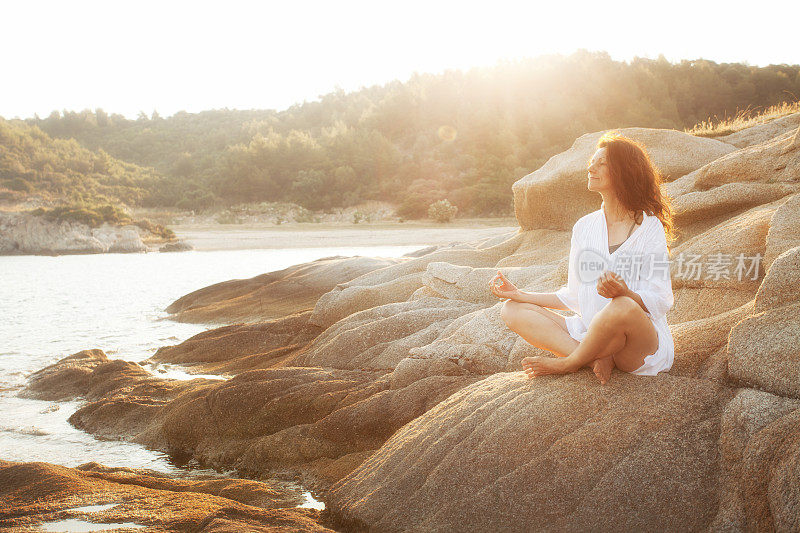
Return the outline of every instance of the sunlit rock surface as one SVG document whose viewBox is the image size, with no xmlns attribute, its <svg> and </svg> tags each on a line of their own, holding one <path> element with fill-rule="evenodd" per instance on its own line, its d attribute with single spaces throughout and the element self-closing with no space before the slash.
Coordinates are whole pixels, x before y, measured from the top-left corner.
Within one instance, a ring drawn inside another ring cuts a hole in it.
<svg viewBox="0 0 800 533">
<path fill-rule="evenodd" d="M 46 463 L 14 463 L 0 460 L 0 528 L 4 531 L 30 531 L 44 524 L 53 530 L 72 531 L 93 531 L 100 527 L 132 527 L 145 532 L 161 531 L 165 532 L 260 531 L 312 532 L 334 531 L 320 524 L 320 510 L 291 507 L 304 503 L 301 494 L 280 482 L 262 482 L 238 479 L 180 479 L 150 471 L 108 467 L 95 463 L 88 463 L 74 469 Z"/>
</svg>

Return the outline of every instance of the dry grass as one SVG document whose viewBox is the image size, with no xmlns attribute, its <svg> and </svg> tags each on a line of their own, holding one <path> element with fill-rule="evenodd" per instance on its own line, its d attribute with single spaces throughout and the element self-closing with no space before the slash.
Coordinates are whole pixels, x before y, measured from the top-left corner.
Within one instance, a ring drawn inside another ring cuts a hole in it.
<svg viewBox="0 0 800 533">
<path fill-rule="evenodd" d="M 757 107 L 752 109 L 748 108 L 737 111 L 736 117 L 726 117 L 718 121 L 716 115 L 713 121 L 710 116 L 707 121 L 703 121 L 688 129 L 684 129 L 685 133 L 701 137 L 716 137 L 730 134 L 755 125 L 765 123 L 778 118 L 795 113 L 800 112 L 800 100 L 793 102 L 785 102 L 779 105 L 772 106 L 759 112 Z"/>
</svg>

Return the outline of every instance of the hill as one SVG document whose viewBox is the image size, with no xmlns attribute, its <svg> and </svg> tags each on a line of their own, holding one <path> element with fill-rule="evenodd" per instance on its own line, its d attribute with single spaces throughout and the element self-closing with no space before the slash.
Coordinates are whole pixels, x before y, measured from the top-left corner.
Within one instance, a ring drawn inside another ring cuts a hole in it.
<svg viewBox="0 0 800 533">
<path fill-rule="evenodd" d="M 154 170 L 120 160 L 110 155 L 101 148 L 94 151 L 85 148 L 77 140 L 53 138 L 37 127 L 18 120 L 7 120 L 0 118 L 0 202 L 15 204 L 29 199 L 45 205 L 71 203 L 75 204 L 104 203 L 134 205 L 144 202 L 163 178 Z"/>
<path fill-rule="evenodd" d="M 369 199 L 397 203 L 401 215 L 407 218 L 424 216 L 430 203 L 447 197 L 464 216 L 509 215 L 512 211 L 511 184 L 567 148 L 583 132 L 629 127 L 685 130 L 703 122 L 718 122 L 793 100 L 800 94 L 800 65 L 755 66 L 699 60 L 672 63 L 663 58 L 614 62 L 607 53 L 579 51 L 569 56 L 546 56 L 499 63 L 492 67 L 432 74 L 416 74 L 404 82 L 397 81 L 348 93 L 337 91 L 280 112 L 271 110 L 212 110 L 194 114 L 180 112 L 168 118 L 142 113 L 136 121 L 98 110 L 55 112 L 46 118 L 27 121 L 55 138 L 74 138 L 92 150 L 102 150 L 115 157 L 154 169 L 167 178 L 140 200 L 147 204 L 195 209 L 249 202 L 289 201 L 313 210 L 350 206 Z"/>
</svg>

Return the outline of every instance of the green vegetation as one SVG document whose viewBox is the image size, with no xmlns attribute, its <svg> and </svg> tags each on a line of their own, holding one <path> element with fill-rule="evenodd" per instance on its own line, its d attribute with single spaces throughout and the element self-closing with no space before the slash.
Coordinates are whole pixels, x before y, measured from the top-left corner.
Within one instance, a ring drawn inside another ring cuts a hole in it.
<svg viewBox="0 0 800 533">
<path fill-rule="evenodd" d="M 428 216 L 437 222 L 442 223 L 449 222 L 456 215 L 458 208 L 454 206 L 446 199 L 440 200 L 431 204 L 428 210 Z"/>
<path fill-rule="evenodd" d="M 48 209 L 40 208 L 31 211 L 31 214 L 44 217 L 50 220 L 62 222 L 72 222 L 81 223 L 93 227 L 98 227 L 104 223 L 115 224 L 131 223 L 131 217 L 117 206 L 111 205 L 92 206 L 91 207 L 79 206 L 60 206 Z"/>
<path fill-rule="evenodd" d="M 755 125 L 768 122 L 777 118 L 791 114 L 800 112 L 800 101 L 794 102 L 785 102 L 779 105 L 771 106 L 761 112 L 757 112 L 748 108 L 740 111 L 733 117 L 725 117 L 715 122 L 710 119 L 706 121 L 702 121 L 691 128 L 684 130 L 690 134 L 705 137 L 716 137 L 730 134 Z"/>
<path fill-rule="evenodd" d="M 94 206 L 76 205 L 60 206 L 52 208 L 38 208 L 29 212 L 36 216 L 41 216 L 50 220 L 61 222 L 72 222 L 84 224 L 94 228 L 106 223 L 113 225 L 132 224 L 146 230 L 155 235 L 167 240 L 174 240 L 176 236 L 173 231 L 148 220 L 134 220 L 122 209 L 114 205 L 100 205 Z"/>
<path fill-rule="evenodd" d="M 448 198 L 462 216 L 506 216 L 513 212 L 511 183 L 539 167 L 585 133 L 632 126 L 686 130 L 699 135 L 719 135 L 737 125 L 707 127 L 713 117 L 728 116 L 782 105 L 800 92 L 800 65 L 753 66 L 700 60 L 671 63 L 664 58 L 616 62 L 607 53 L 580 51 L 566 57 L 558 55 L 498 63 L 495 67 L 415 75 L 405 82 L 397 81 L 348 93 L 337 91 L 284 111 L 220 109 L 191 114 L 182 111 L 168 118 L 141 114 L 136 121 L 99 110 L 53 112 L 49 117 L 29 119 L 27 131 L 3 121 L 0 137 L 0 198 L 13 199 L 29 194 L 47 194 L 69 200 L 199 210 L 259 202 L 295 202 L 309 210 L 329 210 L 375 200 L 394 203 L 403 219 L 426 217 L 430 204 Z"/>
<path fill-rule="evenodd" d="M 0 186 L 10 191 L 30 194 L 35 193 L 48 200 L 77 204 L 81 202 L 139 204 L 144 200 L 163 178 L 153 170 L 122 161 L 110 156 L 103 149 L 93 152 L 80 145 L 75 139 L 53 139 L 39 128 L 18 120 L 8 121 L 0 118 Z M 22 195 L 10 195 L 14 198 Z"/>
</svg>

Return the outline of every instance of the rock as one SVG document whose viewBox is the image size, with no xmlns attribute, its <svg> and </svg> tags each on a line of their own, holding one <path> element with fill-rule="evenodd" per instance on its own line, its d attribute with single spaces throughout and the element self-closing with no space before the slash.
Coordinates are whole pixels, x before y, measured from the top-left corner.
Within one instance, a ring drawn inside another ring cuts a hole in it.
<svg viewBox="0 0 800 533">
<path fill-rule="evenodd" d="M 800 113 L 794 113 L 789 115 L 770 120 L 766 123 L 754 125 L 734 133 L 719 137 L 716 137 L 717 140 L 742 148 L 762 143 L 785 133 L 795 131 L 800 127 Z"/>
<path fill-rule="evenodd" d="M 528 231 L 521 232 L 519 246 L 509 255 L 500 259 L 495 266 L 496 268 L 507 267 L 534 267 L 547 264 L 557 266 L 560 270 L 563 266 L 563 280 L 566 281 L 567 266 L 571 235 L 571 231 L 567 231 L 540 229 L 536 229 Z"/>
<path fill-rule="evenodd" d="M 159 248 L 159 252 L 177 252 L 190 251 L 194 249 L 192 245 L 184 241 L 178 241 L 174 242 L 169 242 L 163 245 Z"/>
<path fill-rule="evenodd" d="M 243 280 L 233 280 L 212 285 L 187 294 L 169 305 L 166 309 L 176 321 L 196 323 L 232 323 L 253 320 L 269 320 L 313 308 L 320 296 L 341 284 L 370 272 L 404 262 L 410 259 L 354 257 L 335 256 L 323 258 Z"/>
<path fill-rule="evenodd" d="M 147 251 L 137 227 L 131 225 L 117 226 L 105 224 L 93 229 L 82 223 L 52 221 L 46 218 L 28 213 L 8 212 L 0 212 L 0 255 L 32 255 L 114 253 L 130 253 Z"/>
<path fill-rule="evenodd" d="M 263 472 L 266 465 L 301 468 L 318 478 L 324 474 L 320 471 L 315 470 L 315 463 L 321 459 L 346 458 L 360 452 L 369 453 L 378 448 L 398 430 L 458 390 L 476 380 L 473 376 L 448 376 L 434 375 L 413 382 L 405 387 L 380 391 L 336 409 L 328 415 L 309 425 L 295 425 L 284 430 L 267 434 L 251 443 L 236 464 L 239 469 L 248 472 Z M 323 479 L 328 486 L 339 478 Z M 342 476 L 348 472 L 337 472 Z M 359 463 L 351 464 L 354 469 Z"/>
<path fill-rule="evenodd" d="M 446 327 L 459 317 L 478 309 L 480 305 L 458 300 L 426 297 L 421 299 L 378 306 L 352 314 L 326 329 L 321 335 L 314 340 L 305 352 L 294 360 L 294 364 L 302 366 L 320 366 L 328 368 L 391 370 L 416 347 L 423 346 L 437 338 Z"/>
<path fill-rule="evenodd" d="M 325 490 L 338 528 L 399 531 L 524 530 L 798 530 L 800 434 L 800 337 L 800 244 L 797 183 L 791 177 L 800 135 L 772 138 L 741 148 L 663 130 L 642 130 L 657 162 L 673 158 L 665 187 L 673 193 L 679 239 L 672 248 L 675 305 L 667 316 L 675 342 L 675 362 L 669 372 L 648 378 L 615 371 L 606 387 L 586 368 L 572 375 L 525 379 L 519 360 L 528 355 L 551 355 L 508 329 L 499 316 L 501 305 L 485 285 L 499 268 L 525 291 L 551 292 L 566 283 L 571 211 L 555 202 L 534 213 L 531 205 L 516 204 L 524 227 L 555 219 L 554 225 L 486 239 L 421 250 L 400 259 L 328 258 L 246 280 L 237 280 L 203 289 L 177 301 L 171 311 L 188 320 L 258 320 L 209 330 L 177 346 L 161 348 L 149 363 L 185 364 L 188 371 L 224 374 L 223 380 L 172 381 L 152 376 L 139 364 L 109 360 L 99 350 L 78 353 L 34 375 L 25 394 L 43 398 L 86 400 L 69 421 L 99 437 L 128 439 L 161 451 L 191 457 L 212 466 L 262 476 L 278 473 L 302 476 L 306 485 Z M 552 186 L 561 198 L 595 146 L 591 135 L 541 169 L 535 182 L 523 184 L 523 199 Z M 227 508 L 206 514 L 199 529 L 261 529 L 259 514 Z M 716 277 L 706 261 L 738 257 L 762 259 L 761 263 L 745 263 L 740 281 L 734 266 Z M 676 259 L 703 258 L 700 279 Z M 590 209 L 579 194 L 575 213 L 585 214 Z"/>
<path fill-rule="evenodd" d="M 512 254 L 522 241 L 522 235 L 517 235 L 498 243 L 494 238 L 475 245 L 468 245 L 461 248 L 447 248 L 385 268 L 365 274 L 345 283 L 341 283 L 320 297 L 315 306 L 310 322 L 318 326 L 326 328 L 338 321 L 356 312 L 378 306 L 407 300 L 418 289 L 424 284 L 424 273 L 431 262 L 445 262 L 457 265 L 476 267 L 494 267 L 500 259 Z"/>
<path fill-rule="evenodd" d="M 517 286 L 525 288 L 531 285 L 536 279 L 548 276 L 554 268 L 552 264 L 539 265 L 535 264 L 525 267 L 512 267 L 498 268 L 494 267 L 476 268 L 454 265 L 444 262 L 433 262 L 428 264 L 425 272 L 422 277 L 422 284 L 435 294 L 445 298 L 477 303 L 487 306 L 495 304 L 498 299 L 487 288 L 489 282 L 500 269 L 508 279 Z"/>
<path fill-rule="evenodd" d="M 728 346 L 728 364 L 730 377 L 744 384 L 753 385 L 776 394 L 800 398 L 800 304 L 795 296 L 798 290 L 798 265 L 800 261 L 800 246 L 786 251 L 775 259 L 767 274 L 756 298 L 754 314 L 735 325 L 731 331 Z"/>
<path fill-rule="evenodd" d="M 756 295 L 754 314 L 770 309 L 792 304 L 800 300 L 800 245 L 784 252 L 772 263 Z"/>
<path fill-rule="evenodd" d="M 779 206 L 772 217 L 766 239 L 764 263 L 764 268 L 768 269 L 777 256 L 789 249 L 800 245 L 800 194 L 796 194 L 787 198 Z"/>
<path fill-rule="evenodd" d="M 675 211 L 674 221 L 677 226 L 684 226 L 707 220 L 716 220 L 723 216 L 727 218 L 746 209 L 768 203 L 793 193 L 798 189 L 791 184 L 775 183 L 729 183 L 704 191 L 694 191 L 677 197 L 672 204 Z"/>
<path fill-rule="evenodd" d="M 98 349 L 80 351 L 36 372 L 29 377 L 27 388 L 19 394 L 23 397 L 30 397 L 46 401 L 69 400 L 86 395 L 90 389 L 90 385 L 87 381 L 97 367 L 108 362 L 106 355 Z M 142 370 L 143 375 L 147 373 Z"/>
<path fill-rule="evenodd" d="M 145 470 L 105 467 L 96 463 L 89 463 L 73 469 L 46 463 L 17 463 L 0 460 L 0 530 L 26 530 L 48 523 L 57 525 L 63 520 L 80 520 L 85 522 L 84 528 L 117 523 L 119 527 L 144 526 L 153 531 L 230 531 L 235 530 L 262 531 L 334 531 L 321 525 L 321 512 L 313 509 L 287 508 L 301 503 L 301 494 L 284 483 L 229 479 L 185 480 Z M 85 506 L 112 504 L 108 509 L 85 509 Z M 63 524 L 65 530 L 75 526 Z"/>
<path fill-rule="evenodd" d="M 30 375 L 28 387 L 20 394 L 25 397 L 51 401 L 63 401 L 84 398 L 94 399 L 102 397 L 109 391 L 128 386 L 150 378 L 151 374 L 136 363 L 119 360 L 110 360 L 100 349 L 82 351 L 71 355 Z"/>
<path fill-rule="evenodd" d="M 735 397 L 726 405 L 721 419 L 720 452 L 724 475 L 722 479 L 724 488 L 719 511 L 711 527 L 714 531 L 791 531 L 800 528 L 797 495 L 800 491 L 800 479 L 797 475 L 797 466 L 800 453 L 797 425 L 800 420 L 800 400 L 790 399 L 751 389 L 740 389 Z"/>
<path fill-rule="evenodd" d="M 92 236 L 100 242 L 107 253 L 138 253 L 147 251 L 147 247 L 143 242 L 135 226 L 129 226 L 115 227 L 104 223 L 101 227 L 92 229 Z"/>
<path fill-rule="evenodd" d="M 586 188 L 587 164 L 595 150 L 597 142 L 604 132 L 596 132 L 580 136 L 568 150 L 550 158 L 543 166 L 514 183 L 513 188 L 516 218 L 523 230 L 542 228 L 569 230 L 580 217 L 599 208 L 602 198 Z M 712 139 L 696 137 L 674 130 L 667 130 L 640 128 L 624 128 L 619 131 L 625 136 L 645 144 L 652 160 L 664 175 L 666 182 L 682 176 L 735 150 L 734 146 Z"/>
<path fill-rule="evenodd" d="M 763 278 L 765 270 L 762 263 L 765 252 L 766 236 L 770 225 L 770 221 L 782 201 L 777 201 L 755 207 L 728 219 L 687 240 L 671 250 L 671 274 L 673 281 L 673 289 L 679 289 L 683 287 L 717 287 L 748 292 L 754 294 Z"/>
<path fill-rule="evenodd" d="M 754 294 L 752 287 L 748 287 L 744 290 L 738 290 L 734 287 L 726 287 L 704 286 L 675 288 L 675 283 L 673 278 L 674 307 L 666 314 L 670 324 L 675 324 L 708 318 L 725 313 L 745 305 L 753 300 Z"/>
<path fill-rule="evenodd" d="M 797 185 L 800 180 L 800 151 L 793 144 L 795 131 L 788 131 L 757 144 L 745 147 L 709 161 L 698 170 L 695 186 L 698 190 L 707 190 L 724 184 L 737 182 L 786 183 Z"/>
<path fill-rule="evenodd" d="M 740 488 L 743 498 L 743 505 L 748 530 L 771 531 L 796 531 L 800 529 L 800 458 L 800 433 L 797 429 L 800 425 L 800 410 L 796 409 L 791 413 L 768 425 L 750 441 L 743 458 L 742 481 Z"/>
<path fill-rule="evenodd" d="M 286 359 L 294 352 L 303 348 L 320 333 L 322 329 L 308 323 L 310 310 L 281 318 L 252 324 L 225 326 L 200 333 L 175 346 L 166 346 L 159 349 L 148 361 L 160 363 L 176 363 L 186 365 L 189 372 L 213 372 L 219 374 L 234 374 L 244 370 L 273 367 Z"/>
<path fill-rule="evenodd" d="M 490 308 L 476 310 L 454 321 L 440 333 L 438 337 L 429 344 L 409 350 L 409 356 L 421 358 L 444 358 L 456 361 L 461 366 L 476 374 L 489 374 L 512 369 L 514 363 L 510 357 L 511 350 L 518 338 L 517 334 L 508 329 L 500 316 L 501 303 L 499 303 Z"/>
<path fill-rule="evenodd" d="M 107 359 L 101 351 L 68 357 L 36 375 L 25 395 L 43 398 L 71 398 L 80 396 L 88 400 L 69 419 L 74 426 L 104 438 L 130 440 L 168 453 L 192 457 L 213 466 L 261 475 L 269 475 L 289 469 L 306 471 L 310 483 L 327 486 L 357 466 L 355 459 L 375 449 L 400 427 L 454 392 L 479 378 L 463 372 L 432 372 L 413 380 L 406 378 L 395 379 L 392 387 L 386 372 L 295 367 L 281 367 L 243 372 L 225 381 L 200 379 L 185 381 L 169 380 L 132 372 L 127 362 Z"/>
<path fill-rule="evenodd" d="M 310 318 L 311 323 L 320 327 L 326 328 L 354 313 L 392 303 L 402 302 L 408 299 L 423 284 L 423 272 L 415 272 L 372 285 L 355 285 L 339 284 L 330 291 L 322 295 L 317 302 Z"/>
<path fill-rule="evenodd" d="M 714 313 L 710 316 L 688 321 L 682 321 L 670 326 L 673 337 L 676 355 L 672 367 L 669 371 L 670 375 L 704 378 L 720 381 L 727 379 L 726 361 L 724 356 L 727 346 L 730 331 L 735 324 L 753 313 L 754 302 L 751 300 L 742 305 L 727 311 Z"/>
<path fill-rule="evenodd" d="M 322 497 L 339 517 L 382 531 L 494 531 L 501 523 L 503 531 L 562 530 L 705 530 L 717 512 L 719 466 L 717 444 L 721 408 L 728 397 L 723 388 L 703 380 L 662 375 L 644 378 L 622 373 L 605 387 L 597 386 L 595 377 L 588 369 L 575 374 L 528 379 L 520 372 L 495 374 L 458 391 L 392 435 L 386 443 Z"/>
<path fill-rule="evenodd" d="M 412 383 L 431 376 L 441 375 L 446 376 L 461 376 L 469 374 L 466 370 L 461 367 L 455 362 L 449 359 L 439 358 L 433 359 L 425 358 L 407 357 L 400 361 L 390 375 L 390 389 L 397 389 L 402 388 Z"/>
<path fill-rule="evenodd" d="M 109 360 L 101 350 L 86 350 L 67 357 L 31 375 L 28 385 L 18 396 L 50 401 L 62 401 L 82 399 L 92 402 L 75 412 L 69 419 L 74 426 L 105 438 L 118 438 L 122 435 L 134 435 L 145 429 L 162 406 L 183 392 L 210 382 L 202 379 L 188 381 L 159 379 L 136 363 L 120 360 Z"/>
</svg>

